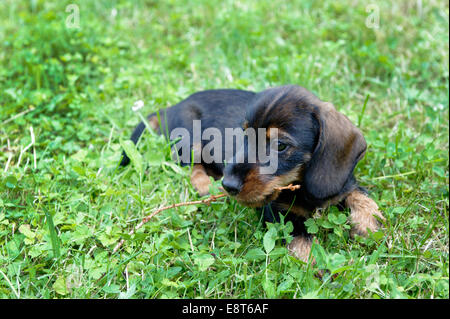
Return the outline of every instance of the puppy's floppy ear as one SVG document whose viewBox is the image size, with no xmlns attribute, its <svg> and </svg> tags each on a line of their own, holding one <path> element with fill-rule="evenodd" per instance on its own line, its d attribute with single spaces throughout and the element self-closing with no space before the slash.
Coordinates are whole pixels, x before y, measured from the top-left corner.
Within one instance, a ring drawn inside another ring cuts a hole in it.
<svg viewBox="0 0 450 319">
<path fill-rule="evenodd" d="M 311 159 L 306 168 L 304 178 L 304 185 L 308 193 L 314 198 L 320 200 L 324 200 L 341 193 L 346 183 L 352 175 L 352 173 L 358 161 L 364 156 L 367 146 L 364 137 L 358 128 L 345 116 L 337 111 L 332 104 L 320 101 L 313 113 L 319 123 L 319 135 L 317 143 Z"/>
</svg>

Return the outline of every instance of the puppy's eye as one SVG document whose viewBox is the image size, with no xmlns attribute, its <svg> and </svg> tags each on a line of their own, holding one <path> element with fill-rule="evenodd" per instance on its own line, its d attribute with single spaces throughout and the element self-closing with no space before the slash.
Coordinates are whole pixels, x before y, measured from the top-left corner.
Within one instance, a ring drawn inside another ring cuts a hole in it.
<svg viewBox="0 0 450 319">
<path fill-rule="evenodd" d="M 288 145 L 284 143 L 280 142 L 278 142 L 277 148 L 278 152 L 282 152 L 286 150 L 288 147 Z"/>
</svg>

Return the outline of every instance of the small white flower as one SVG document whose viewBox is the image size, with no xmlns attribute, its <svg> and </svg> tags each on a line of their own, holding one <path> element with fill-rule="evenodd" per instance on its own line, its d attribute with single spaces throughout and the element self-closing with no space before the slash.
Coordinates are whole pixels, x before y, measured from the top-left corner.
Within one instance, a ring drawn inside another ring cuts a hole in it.
<svg viewBox="0 0 450 319">
<path fill-rule="evenodd" d="M 141 109 L 142 107 L 143 109 L 144 103 L 142 100 L 139 100 L 135 102 L 132 108 L 133 111 L 135 112 Z"/>
<path fill-rule="evenodd" d="M 111 17 L 114 18 L 117 16 L 117 10 L 118 9 L 114 8 L 111 10 Z"/>
</svg>

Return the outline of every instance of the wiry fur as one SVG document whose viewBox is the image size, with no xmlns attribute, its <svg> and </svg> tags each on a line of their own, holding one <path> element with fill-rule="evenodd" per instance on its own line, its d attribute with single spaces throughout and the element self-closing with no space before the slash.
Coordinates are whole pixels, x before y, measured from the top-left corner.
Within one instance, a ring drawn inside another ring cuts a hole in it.
<svg viewBox="0 0 450 319">
<path fill-rule="evenodd" d="M 351 211 L 351 220 L 354 225 L 352 234 L 367 235 L 367 230 L 374 231 L 380 226 L 374 216 L 383 221 L 383 217 L 374 201 L 361 192 L 353 173 L 356 164 L 365 155 L 366 143 L 360 130 L 345 116 L 337 111 L 331 103 L 324 102 L 303 87 L 291 85 L 268 89 L 259 93 L 237 90 L 213 90 L 195 93 L 182 102 L 159 112 L 160 124 L 155 123 L 156 114 L 149 115 L 149 120 L 153 128 L 160 133 L 165 134 L 175 128 L 184 127 L 192 134 L 194 120 L 202 120 L 202 130 L 212 127 L 219 129 L 224 137 L 225 128 L 266 128 L 269 135 L 274 127 L 279 130 L 279 140 L 288 145 L 287 150 L 278 152 L 278 167 L 275 173 L 268 175 L 260 174 L 261 162 L 249 163 L 246 152 L 244 152 L 244 163 L 236 163 L 225 166 L 223 162 L 203 163 L 195 163 L 190 181 L 202 196 L 207 193 L 210 181 L 208 175 L 217 179 L 223 177 L 224 188 L 242 204 L 254 207 L 261 207 L 266 221 L 273 222 L 279 219 L 279 213 L 287 214 L 286 219 L 294 223 L 293 239 L 288 248 L 294 255 L 303 260 L 308 256 L 311 242 L 305 230 L 304 222 L 314 210 L 343 202 Z M 146 125 L 140 122 L 131 138 L 136 144 Z M 284 190 L 280 192 L 275 189 L 292 183 L 302 185 L 297 191 Z M 198 154 L 208 141 L 202 141 L 202 145 L 194 145 L 191 139 L 191 148 Z M 126 165 L 129 161 L 125 153 L 121 165 Z M 191 163 L 180 163 L 187 166 Z"/>
</svg>

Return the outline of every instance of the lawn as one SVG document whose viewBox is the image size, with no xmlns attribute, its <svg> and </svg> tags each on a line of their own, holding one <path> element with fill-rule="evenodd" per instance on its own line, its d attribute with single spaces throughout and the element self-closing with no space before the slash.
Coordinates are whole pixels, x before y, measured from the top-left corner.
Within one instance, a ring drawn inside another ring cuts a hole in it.
<svg viewBox="0 0 450 319">
<path fill-rule="evenodd" d="M 371 4 L 361 1 L 161 1 L 151 0 L 121 1 L 82 1 L 4 0 L 0 2 L 0 298 L 428 298 L 449 298 L 449 1 L 377 1 Z M 147 131 L 137 146 L 142 164 L 118 168 L 122 147 L 141 118 L 131 109 L 136 100 L 144 101 L 143 115 L 174 104 L 196 91 L 215 88 L 238 88 L 258 91 L 285 83 L 304 86 L 348 116 L 362 131 L 369 145 L 365 158 L 356 166 L 356 177 L 379 205 L 387 219 L 383 228 L 368 238 L 349 238 L 348 211 L 339 212 L 335 207 L 314 215 L 307 223 L 309 232 L 318 238 L 313 250 L 317 265 L 306 264 L 288 255 L 283 239 L 289 239 L 290 223 L 264 225 L 257 211 L 225 198 L 208 205 L 194 205 L 162 211 L 131 236 L 127 234 L 147 215 L 161 206 L 201 199 L 189 183 L 189 168 L 174 164 L 165 139 Z M 119 240 L 126 239 L 120 250 L 112 252 Z M 326 269 L 324 277 L 317 276 L 319 269 Z"/>
</svg>

